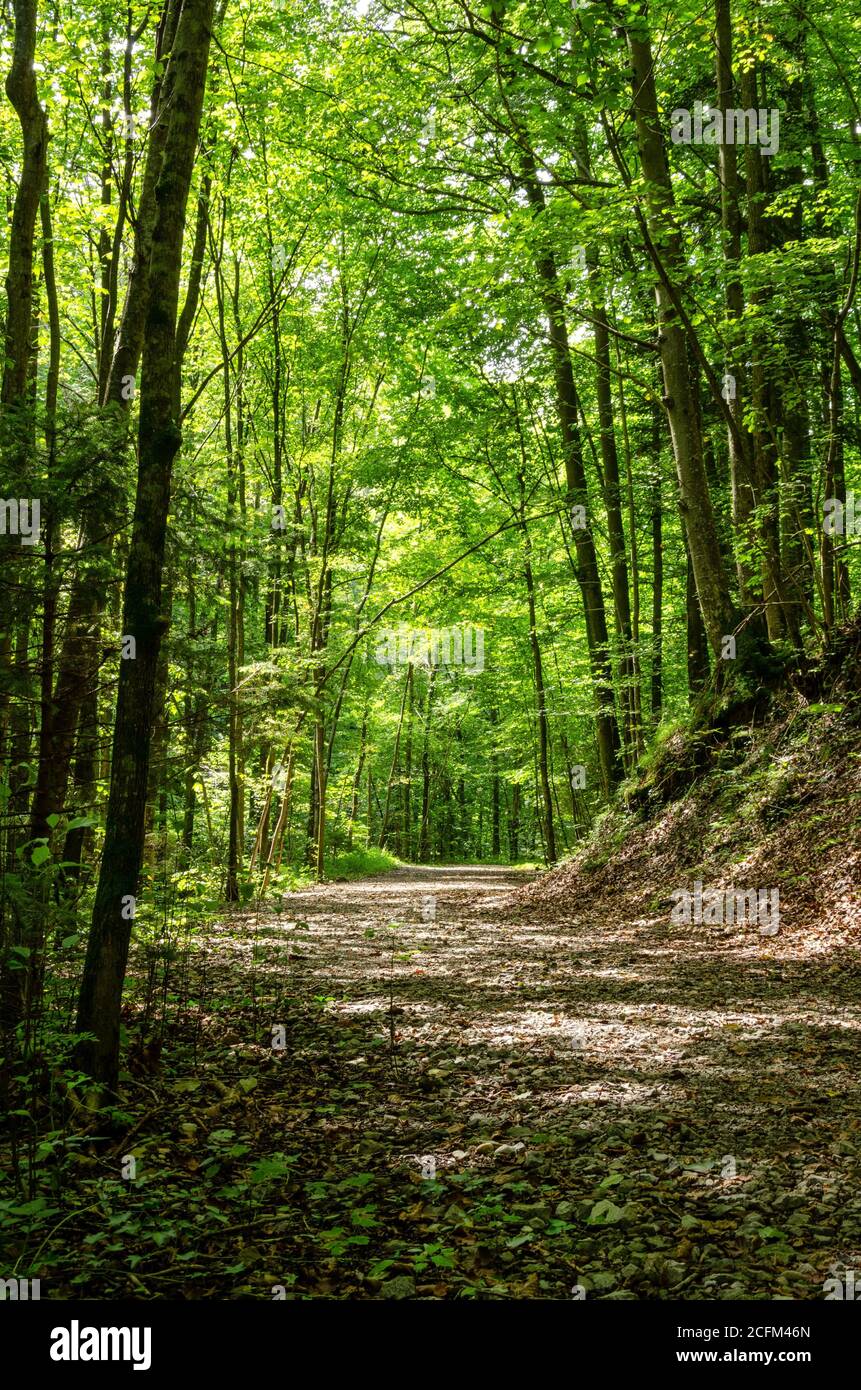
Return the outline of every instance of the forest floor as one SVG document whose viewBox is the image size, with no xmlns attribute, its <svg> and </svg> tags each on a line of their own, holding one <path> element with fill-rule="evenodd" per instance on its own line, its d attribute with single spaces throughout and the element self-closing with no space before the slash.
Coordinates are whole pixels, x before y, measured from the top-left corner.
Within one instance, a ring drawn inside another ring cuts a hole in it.
<svg viewBox="0 0 861 1390">
<path fill-rule="evenodd" d="M 859 956 L 852 948 L 834 956 L 814 931 L 763 938 L 754 926 L 727 930 L 673 926 L 641 871 L 627 884 L 624 867 L 590 877 L 580 865 L 523 888 L 530 875 L 490 866 L 405 868 L 367 880 L 322 885 L 286 896 L 277 917 L 230 916 L 211 929 L 193 965 L 195 1006 L 175 1032 L 156 1074 L 136 1081 L 140 1120 L 118 1149 L 138 1156 L 137 1182 L 102 1185 L 103 1219 L 90 1216 L 88 1269 L 78 1259 L 68 1295 L 143 1298 L 559 1298 L 818 1299 L 831 1268 L 861 1267 L 861 1091 L 858 1086 Z"/>
<path fill-rule="evenodd" d="M 303 1214 L 303 1263 L 291 1264 L 290 1242 L 268 1270 L 295 1291 L 342 1296 L 571 1297 L 573 1284 L 604 1297 L 820 1298 L 829 1267 L 857 1267 L 861 1256 L 861 1197 L 857 1185 L 861 1108 L 857 1076 L 859 1009 L 857 955 L 848 969 L 808 938 L 806 947 L 760 936 L 755 927 L 724 933 L 670 926 L 667 911 L 644 917 L 641 878 L 635 899 L 585 892 L 583 906 L 560 900 L 540 921 L 513 890 L 521 880 L 503 869 L 409 868 L 370 881 L 311 889 L 288 899 L 293 921 L 267 924 L 274 935 L 302 935 L 292 959 L 297 995 L 322 1003 L 327 1027 L 275 1065 L 284 1082 L 277 1118 L 267 1117 L 273 1142 L 298 1155 L 296 1178 L 318 1172 L 320 1187 Z M 333 1227 L 363 1243 L 325 1260 L 304 1261 Z M 235 947 L 248 955 L 248 941 L 224 928 Z"/>
</svg>

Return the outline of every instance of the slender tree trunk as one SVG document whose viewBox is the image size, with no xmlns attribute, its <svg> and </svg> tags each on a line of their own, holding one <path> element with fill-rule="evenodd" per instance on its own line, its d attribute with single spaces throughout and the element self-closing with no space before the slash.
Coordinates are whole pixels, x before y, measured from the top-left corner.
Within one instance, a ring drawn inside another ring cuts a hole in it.
<svg viewBox="0 0 861 1390">
<path fill-rule="evenodd" d="M 138 487 L 126 578 L 123 628 L 136 642 L 135 658 L 121 662 L 104 848 L 78 1007 L 77 1032 L 94 1035 L 79 1045 L 79 1065 L 110 1091 L 115 1091 L 118 1073 L 120 1009 L 142 853 L 151 724 L 159 650 L 170 617 L 162 611 L 161 587 L 173 461 L 182 441 L 176 413 L 175 344 L 184 224 L 201 116 L 211 34 L 213 0 L 185 0 L 171 56 L 172 82 L 162 167 L 159 172 L 156 196 L 157 209 L 150 262 L 150 301 L 144 338 L 140 414 Z"/>
<path fill-rule="evenodd" d="M 707 635 L 704 626 L 696 587 L 694 570 L 689 546 L 685 533 L 686 576 L 685 599 L 687 643 L 687 667 L 689 692 L 692 697 L 702 691 L 708 683 L 710 673 Z"/>
<path fill-rule="evenodd" d="M 83 512 L 81 559 L 73 577 L 65 618 L 65 633 L 57 665 L 49 740 L 39 761 L 32 813 L 33 823 L 46 827 L 48 816 L 62 813 L 81 706 L 89 690 L 98 683 L 101 655 L 99 644 L 93 640 L 107 601 L 107 578 L 113 538 L 125 502 L 119 490 L 103 486 Z M 105 429 L 114 427 L 118 451 L 124 447 L 130 405 L 134 398 L 149 294 L 149 270 L 156 211 L 156 181 L 163 154 L 168 119 L 161 102 L 169 96 L 173 80 L 173 65 L 168 65 L 167 76 L 156 75 L 152 97 L 149 142 L 135 228 L 135 251 L 116 345 L 106 342 L 113 326 L 113 308 L 106 318 L 98 370 L 100 382 L 100 404 L 106 407 Z M 111 293 L 115 297 L 127 202 L 130 195 L 133 164 L 132 131 L 127 132 L 122 192 L 114 232 L 108 281 Z M 166 0 L 158 28 L 155 58 L 163 59 L 173 40 L 177 6 L 174 0 Z M 131 86 L 131 51 L 124 57 L 124 90 L 128 110 Z M 192 274 L 186 306 L 192 296 L 196 277 Z"/>
<path fill-rule="evenodd" d="M 521 806 L 522 798 L 520 782 L 513 784 L 511 804 L 508 816 L 508 830 L 510 857 L 511 862 L 515 863 L 519 860 L 520 846 L 521 816 Z"/>
<path fill-rule="evenodd" d="M 771 642 L 779 640 L 786 630 L 782 599 L 782 578 L 780 570 L 779 517 L 777 491 L 778 463 L 774 422 L 776 418 L 776 395 L 772 369 L 766 364 L 769 348 L 767 334 L 761 329 L 752 336 L 751 403 L 753 414 L 753 464 L 757 509 L 757 534 L 768 637 Z M 771 250 L 765 211 L 769 195 L 767 172 L 762 154 L 757 144 L 747 143 L 745 149 L 748 220 L 748 263 L 753 262 L 756 256 L 765 256 Z M 757 68 L 749 67 L 743 74 L 741 80 L 741 101 L 744 108 L 757 106 Z M 771 296 L 768 289 L 755 289 L 751 295 L 752 306 L 765 305 Z"/>
<path fill-rule="evenodd" d="M 757 495 L 753 467 L 753 441 L 744 419 L 747 383 L 741 322 L 744 311 L 744 297 L 739 272 L 742 257 L 740 191 L 736 145 L 721 138 L 719 149 L 722 236 L 725 268 L 725 299 L 731 345 L 727 360 L 723 387 L 736 428 L 727 430 L 729 455 L 732 515 L 736 538 L 736 562 L 741 610 L 749 618 L 762 602 L 761 580 L 749 555 L 755 545 L 754 517 Z M 738 105 L 738 93 L 733 74 L 731 0 L 715 0 L 716 64 L 717 105 L 723 116 Z M 727 126 L 725 118 L 721 123 L 721 137 L 725 134 Z"/>
<path fill-rule="evenodd" d="M 392 759 L 387 785 L 382 815 L 382 821 L 378 843 L 380 848 L 385 848 L 387 838 L 389 833 L 390 811 L 393 790 L 399 767 L 399 750 L 405 716 L 406 705 L 409 691 L 412 685 L 413 667 L 412 663 L 408 662 L 404 682 Z"/>
<path fill-rule="evenodd" d="M 23 407 L 27 399 L 31 348 L 31 332 L 34 297 L 34 241 L 39 208 L 47 174 L 47 119 L 38 97 L 35 63 L 37 20 L 37 0 L 14 0 L 14 41 L 12 63 L 6 79 L 6 95 L 17 113 L 21 129 L 23 148 L 9 234 L 9 258 L 6 282 L 7 309 L 5 327 L 5 351 L 0 399 L 5 417 L 13 407 Z"/>
<path fill-rule="evenodd" d="M 227 902 L 237 902 L 240 896 L 239 881 L 242 871 L 244 831 L 243 743 L 242 717 L 239 676 L 243 660 L 243 628 L 242 525 L 244 514 L 244 478 L 242 458 L 240 364 L 233 365 L 227 326 L 227 289 L 224 263 L 227 214 L 227 196 L 222 201 L 218 240 L 214 245 L 215 281 L 218 316 L 218 330 L 222 361 L 223 416 L 227 477 L 227 527 L 229 540 L 227 553 L 228 603 L 227 675 L 228 741 L 228 847 L 224 895 Z"/>
<path fill-rule="evenodd" d="M 677 223 L 662 123 L 658 110 L 650 37 L 645 29 L 628 30 L 628 46 L 631 59 L 633 100 L 642 169 L 647 183 L 647 214 L 641 226 L 656 264 L 656 299 L 658 311 L 660 351 L 664 382 L 664 404 L 668 415 L 679 486 L 679 507 L 688 524 L 688 540 L 697 592 L 708 640 L 716 659 L 720 659 L 724 635 L 736 633 L 738 619 L 723 562 L 717 526 L 705 468 L 702 440 L 689 368 L 685 328 L 680 319 L 674 286 L 685 282 L 688 272 L 680 230 Z M 744 657 L 745 643 L 738 633 L 739 657 Z"/>
<path fill-rule="evenodd" d="M 596 398 L 598 413 L 602 487 L 610 552 L 610 566 L 624 723 L 623 761 L 629 765 L 637 759 L 639 736 L 637 730 L 633 631 L 620 472 L 615 432 L 610 353 L 610 329 L 597 247 L 593 243 L 585 251 L 594 339 Z M 575 137 L 580 167 L 586 177 L 591 177 L 588 137 L 584 120 L 578 118 Z"/>
<path fill-rule="evenodd" d="M 458 852 L 462 863 L 468 857 L 468 849 L 470 833 L 469 815 L 467 805 L 465 777 L 462 770 L 464 762 L 462 725 L 459 719 L 456 729 L 456 740 L 458 747 L 458 765 L 461 770 L 457 780 L 457 838 Z"/>
<path fill-rule="evenodd" d="M 639 545 L 637 535 L 632 452 L 628 429 L 627 409 L 619 355 L 620 374 L 618 392 L 620 418 L 625 461 L 628 522 L 630 540 L 631 605 L 630 610 L 630 655 L 623 667 L 623 677 L 625 681 L 630 735 L 629 746 L 630 766 L 635 767 L 644 749 L 641 673 L 640 634 L 640 615 L 641 607 L 639 561 Z M 627 590 L 627 570 L 624 583 Z"/>
<path fill-rule="evenodd" d="M 538 766 L 541 796 L 544 811 L 543 824 L 543 836 L 548 862 L 555 863 L 557 858 L 548 752 L 549 746 L 549 732 L 542 658 L 538 636 L 534 581 L 531 561 L 532 557 L 531 540 L 525 518 L 525 483 L 522 473 L 519 478 L 520 496 L 520 528 L 524 546 L 524 576 L 527 592 L 530 632 L 530 642 L 536 691 L 538 730 Z"/>
<path fill-rule="evenodd" d="M 276 871 L 280 868 L 285 840 L 285 833 L 288 829 L 292 796 L 292 788 L 294 765 L 294 749 L 292 740 L 287 755 L 287 763 L 285 775 L 285 783 L 278 817 L 269 850 L 261 891 L 261 895 L 266 892 L 274 863 Z"/>
<path fill-rule="evenodd" d="M 353 778 L 347 843 L 347 847 L 350 851 L 353 846 L 354 830 L 358 817 L 358 808 L 362 774 L 366 755 L 366 745 L 369 708 L 366 703 L 363 712 L 360 739 L 359 758 L 355 774 Z"/>
<path fill-rule="evenodd" d="M 661 722 L 663 703 L 663 541 L 662 516 L 661 480 L 659 475 L 653 483 L 651 514 L 652 546 L 652 655 L 651 678 L 651 719 L 654 727 Z"/>
<path fill-rule="evenodd" d="M 430 799 L 431 783 L 430 736 L 436 668 L 432 666 L 429 672 L 426 689 L 421 765 L 422 773 L 422 796 L 418 859 L 420 863 L 428 863 L 431 855 L 430 830 Z"/>
<path fill-rule="evenodd" d="M 500 793 L 499 754 L 496 741 L 496 729 L 499 721 L 498 710 L 493 706 L 490 711 L 491 737 L 492 741 L 491 754 L 491 767 L 492 771 L 491 786 L 491 857 L 497 861 L 501 855 L 500 824 Z"/>
<path fill-rule="evenodd" d="M 37 302 L 34 273 L 34 245 L 40 202 L 46 186 L 48 133 L 47 118 L 39 101 L 35 65 L 37 22 L 37 0 L 13 0 L 14 34 L 11 65 L 5 81 L 6 94 L 18 117 L 22 140 L 18 176 L 9 231 L 9 256 L 7 265 L 4 352 L 0 382 L 0 456 L 5 477 L 14 478 L 23 493 L 35 447 L 35 415 L 32 391 L 32 370 L 36 344 L 32 338 L 33 315 Z M 0 639 L 0 738 L 9 740 L 10 785 L 14 776 L 12 768 L 21 755 L 20 732 L 23 720 L 28 722 L 28 698 L 12 700 L 16 684 L 12 674 L 12 655 L 16 632 L 27 623 L 31 599 L 20 574 L 26 557 L 6 527 L 0 541 L 0 593 L 2 616 Z M 5 858 L 10 864 L 14 861 L 15 821 L 6 826 Z M 4 923 L 3 946 L 7 945 Z"/>
<path fill-rule="evenodd" d="M 566 498 L 577 560 L 577 578 L 582 597 L 596 704 L 596 733 L 605 790 L 609 793 L 622 776 L 619 733 L 616 716 L 605 607 L 589 510 L 588 492 L 578 417 L 578 400 L 571 357 L 564 303 L 560 289 L 555 255 L 548 245 L 539 243 L 536 259 L 536 267 L 549 326 L 550 349 L 554 372 L 556 408 L 561 434 L 566 483 Z M 529 155 L 525 161 L 524 187 L 530 204 L 538 218 L 546 212 L 544 191 L 535 173 L 534 162 Z"/>
<path fill-rule="evenodd" d="M 80 819 L 91 818 L 95 808 L 97 777 L 97 756 L 99 736 L 98 709 L 98 691 L 94 688 L 86 693 L 81 709 L 75 756 L 73 780 L 75 805 Z M 86 857 L 91 851 L 94 835 L 92 825 L 75 825 L 66 832 L 62 855 L 64 875 L 71 885 L 81 876 Z"/>
<path fill-rule="evenodd" d="M 404 768 L 402 782 L 402 827 L 401 836 L 400 857 L 409 862 L 412 858 L 412 821 L 411 798 L 413 729 L 414 719 L 414 668 L 410 665 L 408 672 L 407 728 L 405 742 Z"/>
<path fill-rule="evenodd" d="M 315 721 L 314 752 L 317 786 L 317 805 L 315 857 L 315 868 L 318 881 L 324 877 L 325 861 L 326 796 L 327 790 L 327 776 L 325 756 L 326 751 L 325 726 L 321 717 Z M 322 700 L 322 689 L 319 696 Z"/>
</svg>

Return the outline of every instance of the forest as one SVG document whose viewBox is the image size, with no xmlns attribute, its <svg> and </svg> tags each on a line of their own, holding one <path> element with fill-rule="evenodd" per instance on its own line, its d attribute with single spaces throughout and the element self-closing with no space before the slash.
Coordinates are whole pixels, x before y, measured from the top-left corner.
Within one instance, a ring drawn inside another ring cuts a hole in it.
<svg viewBox="0 0 861 1390">
<path fill-rule="evenodd" d="M 41 1281 L 44 1299 L 801 1299 L 844 1298 L 861 1255 L 861 1208 L 850 1184 L 861 1135 L 852 1050 L 861 1022 L 861 556 L 861 14 L 842 0 L 402 0 L 0 0 L 0 267 L 0 1045 L 0 1279 Z"/>
</svg>

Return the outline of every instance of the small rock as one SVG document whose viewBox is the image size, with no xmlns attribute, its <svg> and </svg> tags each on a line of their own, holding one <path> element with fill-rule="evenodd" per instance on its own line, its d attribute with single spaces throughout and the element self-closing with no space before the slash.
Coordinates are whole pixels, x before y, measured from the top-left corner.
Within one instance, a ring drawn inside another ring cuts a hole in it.
<svg viewBox="0 0 861 1390">
<path fill-rule="evenodd" d="M 494 1151 L 494 1157 L 512 1157 L 524 1151 L 526 1146 L 523 1142 L 518 1142 L 511 1144 L 503 1144 L 498 1146 Z"/>
</svg>

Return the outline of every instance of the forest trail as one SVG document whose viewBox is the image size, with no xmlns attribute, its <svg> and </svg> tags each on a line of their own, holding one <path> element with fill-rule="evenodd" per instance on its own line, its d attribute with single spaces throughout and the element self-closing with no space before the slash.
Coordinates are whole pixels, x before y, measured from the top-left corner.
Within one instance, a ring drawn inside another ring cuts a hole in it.
<svg viewBox="0 0 861 1390">
<path fill-rule="evenodd" d="M 576 1283 L 592 1298 L 816 1298 L 832 1263 L 850 1266 L 861 1258 L 861 1205 L 853 1170 L 861 1126 L 861 1102 L 854 1077 L 860 1016 L 856 974 L 781 939 L 670 926 L 665 908 L 643 915 L 642 896 L 568 903 L 548 921 L 515 891 L 528 876 L 488 865 L 402 869 L 358 882 L 324 884 L 286 896 L 279 917 L 252 926 L 242 913 L 221 924 L 208 969 L 217 991 L 253 993 L 256 1043 L 241 1042 L 245 1027 L 220 1038 L 252 1092 L 254 1152 L 283 1155 L 295 1218 L 275 1248 L 288 1297 L 569 1297 Z M 267 996 L 276 999 L 271 1023 L 284 1022 L 286 1041 L 281 1053 L 268 1046 Z M 256 1277 L 232 1296 L 261 1295 Z"/>
</svg>

